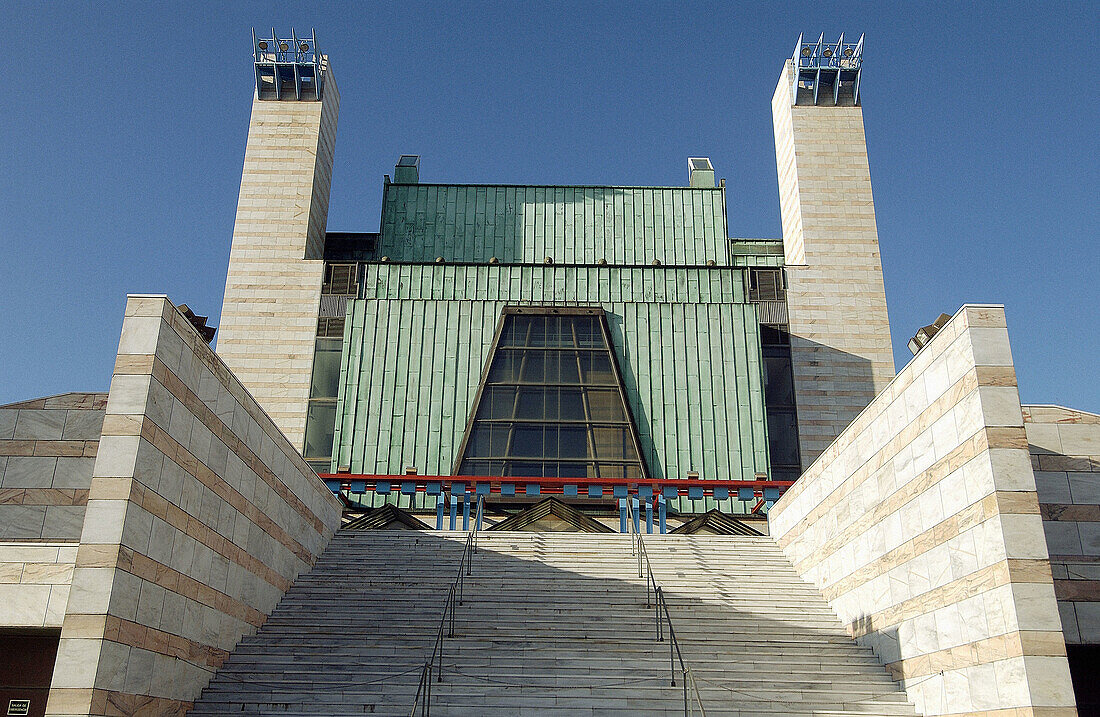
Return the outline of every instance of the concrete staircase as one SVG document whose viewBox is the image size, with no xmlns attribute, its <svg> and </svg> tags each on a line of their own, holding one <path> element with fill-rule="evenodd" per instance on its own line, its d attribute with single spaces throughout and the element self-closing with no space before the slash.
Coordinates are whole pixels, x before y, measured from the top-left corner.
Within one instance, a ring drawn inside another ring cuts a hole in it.
<svg viewBox="0 0 1100 717">
<path fill-rule="evenodd" d="M 455 637 L 445 642 L 444 682 L 433 684 L 432 715 L 684 715 L 683 692 L 670 684 L 669 644 L 654 641 L 654 610 L 646 608 L 645 581 L 639 578 L 629 536 L 568 533 L 484 532 L 455 622 Z M 301 576 L 257 635 L 244 638 L 197 702 L 193 714 L 364 715 L 409 715 L 423 663 L 432 650 L 445 597 L 456 573 L 466 534 L 422 531 L 341 531 L 311 573 Z M 663 586 L 684 658 L 696 676 L 707 715 L 863 715 L 915 715 L 915 711 L 869 649 L 854 644 L 819 593 L 800 579 L 771 538 L 738 536 L 653 536 L 645 540 L 658 582 Z"/>
</svg>

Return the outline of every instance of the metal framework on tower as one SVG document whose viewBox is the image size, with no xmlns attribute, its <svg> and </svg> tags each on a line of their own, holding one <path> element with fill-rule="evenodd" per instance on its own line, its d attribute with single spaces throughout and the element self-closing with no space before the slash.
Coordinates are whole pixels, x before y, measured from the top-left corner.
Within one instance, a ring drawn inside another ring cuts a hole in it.
<svg viewBox="0 0 1100 717">
<path fill-rule="evenodd" d="M 834 105 L 850 104 L 859 106 L 860 102 L 860 83 L 864 35 L 855 43 L 846 43 L 842 33 L 837 43 L 825 42 L 823 33 L 816 41 L 806 41 L 800 33 L 792 58 L 796 70 L 792 88 L 792 103 L 797 104 L 809 104 L 818 105 L 821 100 L 826 100 L 831 96 Z"/>
<path fill-rule="evenodd" d="M 257 98 L 263 100 L 290 100 L 320 100 L 323 96 L 326 65 L 324 56 L 318 51 L 314 30 L 308 38 L 299 38 L 293 28 L 290 38 L 278 38 L 273 27 L 270 38 L 257 38 L 255 29 L 252 30 L 256 80 Z"/>
</svg>

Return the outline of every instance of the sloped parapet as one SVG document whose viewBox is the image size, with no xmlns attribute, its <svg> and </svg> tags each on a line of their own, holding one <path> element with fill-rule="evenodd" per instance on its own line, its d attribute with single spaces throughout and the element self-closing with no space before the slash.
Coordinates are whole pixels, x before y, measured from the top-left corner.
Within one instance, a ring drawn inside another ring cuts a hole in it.
<svg viewBox="0 0 1100 717">
<path fill-rule="evenodd" d="M 824 452 L 773 508 L 768 519 L 772 534 L 804 578 L 818 587 L 859 642 L 869 645 L 905 685 L 911 700 L 924 714 L 1017 714 L 1072 715 L 1076 712 L 1049 561 L 1002 306 L 964 306 Z"/>
<path fill-rule="evenodd" d="M 130 296 L 103 425 L 47 709 L 49 715 L 180 714 L 187 710 L 239 639 L 261 626 L 295 578 L 312 566 L 339 524 L 340 505 L 272 421 L 178 310 L 163 296 Z"/>
</svg>

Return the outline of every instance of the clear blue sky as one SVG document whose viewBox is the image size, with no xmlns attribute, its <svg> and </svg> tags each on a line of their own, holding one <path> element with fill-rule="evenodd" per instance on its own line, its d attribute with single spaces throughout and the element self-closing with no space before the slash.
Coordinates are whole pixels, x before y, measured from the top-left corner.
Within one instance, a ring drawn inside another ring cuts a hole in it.
<svg viewBox="0 0 1100 717">
<path fill-rule="evenodd" d="M 705 154 L 728 181 L 731 235 L 775 238 L 781 234 L 769 103 L 779 72 L 799 33 L 866 35 L 863 105 L 895 354 L 899 367 L 910 358 L 904 343 L 916 328 L 968 301 L 1006 304 L 1023 402 L 1054 402 L 1100 412 L 1098 154 L 1100 99 L 1087 50 L 1100 34 L 1097 3 L 901 4 L 819 2 L 803 5 L 728 3 L 523 3 L 234 3 L 203 8 L 197 3 L 7 3 L 0 7 L 6 62 L 0 121 L 0 403 L 71 390 L 107 389 L 127 293 L 162 293 L 218 320 L 253 90 L 250 28 L 316 30 L 321 49 L 330 55 L 342 97 L 329 223 L 330 230 L 376 231 L 382 179 L 402 152 L 422 154 L 421 176 L 428 181 L 674 185 L 686 182 L 685 157 Z"/>
</svg>

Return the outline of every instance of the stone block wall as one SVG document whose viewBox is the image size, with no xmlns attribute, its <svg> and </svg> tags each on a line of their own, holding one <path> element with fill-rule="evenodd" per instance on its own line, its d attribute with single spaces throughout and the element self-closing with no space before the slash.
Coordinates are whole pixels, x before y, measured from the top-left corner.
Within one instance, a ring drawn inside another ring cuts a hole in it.
<svg viewBox="0 0 1100 717">
<path fill-rule="evenodd" d="M 302 451 L 323 277 L 323 252 L 340 95 L 329 69 L 322 101 L 279 101 L 254 99 L 245 155 L 216 351 L 297 449 Z"/>
<path fill-rule="evenodd" d="M 103 418 L 107 395 L 100 393 L 70 393 L 0 406 L 0 541 L 23 540 L 79 540 Z"/>
<path fill-rule="evenodd" d="M 802 467 L 807 468 L 894 376 L 894 365 L 862 111 L 860 106 L 808 106 L 792 103 L 793 63 L 787 60 L 773 97 L 772 108 L 783 230 L 787 285 L 786 289 Z"/>
<path fill-rule="evenodd" d="M 1070 644 L 1100 644 L 1100 415 L 1056 406 L 1023 406 L 1024 422 L 1031 456 L 1065 640 Z"/>
<path fill-rule="evenodd" d="M 77 551 L 77 543 L 13 541 L 2 541 L 0 545 L 0 628 L 61 628 L 68 598 Z"/>
<path fill-rule="evenodd" d="M 1019 400 L 1003 308 L 966 305 L 836 440 L 776 504 L 768 517 L 771 533 L 805 579 L 819 588 L 859 642 L 870 644 L 924 715 L 1074 715 L 1076 710 Z"/>
<path fill-rule="evenodd" d="M 299 573 L 310 568 L 339 524 L 340 505 L 271 420 L 166 297 L 131 296 L 128 301 L 61 637 L 47 711 L 51 715 L 183 714 L 240 639 L 260 626 Z"/>
</svg>

